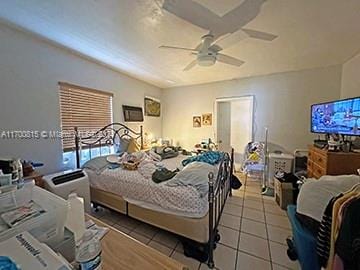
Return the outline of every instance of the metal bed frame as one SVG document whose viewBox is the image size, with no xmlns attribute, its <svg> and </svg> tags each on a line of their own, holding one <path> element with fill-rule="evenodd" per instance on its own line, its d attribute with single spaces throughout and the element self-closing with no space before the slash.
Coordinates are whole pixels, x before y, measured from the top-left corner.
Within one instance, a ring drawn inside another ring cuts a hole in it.
<svg viewBox="0 0 360 270">
<path fill-rule="evenodd" d="M 209 175 L 209 190 L 208 194 L 209 210 L 209 242 L 204 244 L 203 249 L 208 256 L 208 265 L 211 269 L 215 266 L 214 261 L 214 250 L 216 247 L 216 243 L 221 239 L 217 228 L 228 196 L 232 196 L 231 189 L 231 179 L 233 171 L 234 157 L 234 149 L 231 149 L 231 154 L 225 152 L 219 166 L 219 170 L 217 176 L 211 173 Z M 75 140 L 76 162 L 76 167 L 80 169 L 80 157 L 82 149 L 88 149 L 91 159 L 91 149 L 96 148 L 100 148 L 100 155 L 102 147 L 108 147 L 116 144 L 117 140 L 124 138 L 133 138 L 140 141 L 140 145 L 143 150 L 143 128 L 141 125 L 139 133 L 121 123 L 112 123 L 102 128 L 90 136 L 85 137 L 81 137 L 77 127 L 75 127 Z"/>
</svg>

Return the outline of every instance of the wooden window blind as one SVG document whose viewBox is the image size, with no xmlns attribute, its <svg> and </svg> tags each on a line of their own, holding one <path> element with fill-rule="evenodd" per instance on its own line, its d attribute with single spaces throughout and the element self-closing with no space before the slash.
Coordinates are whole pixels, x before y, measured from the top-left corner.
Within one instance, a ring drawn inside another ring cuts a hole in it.
<svg viewBox="0 0 360 270">
<path fill-rule="evenodd" d="M 61 119 L 62 139 L 63 152 L 72 151 L 75 149 L 74 134 L 74 128 L 77 127 L 80 134 L 89 134 L 98 130 L 111 123 L 112 123 L 112 100 L 113 94 L 108 92 L 98 90 L 74 85 L 67 83 L 59 82 L 60 115 Z"/>
</svg>

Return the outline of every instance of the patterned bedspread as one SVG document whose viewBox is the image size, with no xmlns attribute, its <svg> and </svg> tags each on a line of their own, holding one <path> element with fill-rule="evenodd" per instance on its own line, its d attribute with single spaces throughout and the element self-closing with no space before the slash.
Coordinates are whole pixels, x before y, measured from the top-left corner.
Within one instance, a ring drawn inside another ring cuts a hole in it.
<svg viewBox="0 0 360 270">
<path fill-rule="evenodd" d="M 85 169 L 89 176 L 90 184 L 92 187 L 122 196 L 126 200 L 128 197 L 132 202 L 139 201 L 145 203 L 149 206 L 153 206 L 154 210 L 170 213 L 187 217 L 199 218 L 205 216 L 208 211 L 208 201 L 207 196 L 200 198 L 200 195 L 196 189 L 190 186 L 184 186 L 170 187 L 164 184 L 167 182 L 156 184 L 150 179 L 145 177 L 137 171 L 125 170 L 121 168 L 115 169 L 106 169 L 99 175 L 93 171 Z M 177 168 L 182 168 L 181 161 L 187 157 L 180 154 L 178 157 L 163 160 L 162 162 L 166 168 L 173 170 Z"/>
</svg>

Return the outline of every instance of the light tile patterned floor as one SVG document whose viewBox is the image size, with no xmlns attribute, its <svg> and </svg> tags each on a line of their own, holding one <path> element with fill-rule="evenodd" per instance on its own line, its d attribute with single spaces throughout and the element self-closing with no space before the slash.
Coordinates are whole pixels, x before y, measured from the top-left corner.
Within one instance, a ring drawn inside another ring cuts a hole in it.
<svg viewBox="0 0 360 270">
<path fill-rule="evenodd" d="M 299 263 L 290 261 L 287 256 L 286 238 L 291 234 L 290 226 L 285 212 L 274 202 L 273 198 L 261 196 L 260 189 L 260 184 L 258 180 L 249 179 L 240 189 L 233 192 L 233 196 L 228 199 L 220 223 L 219 229 L 221 237 L 214 254 L 216 269 L 227 270 L 263 270 L 300 269 Z M 110 225 L 143 243 L 189 266 L 190 269 L 201 270 L 208 269 L 207 264 L 201 264 L 196 260 L 184 256 L 182 246 L 175 235 L 156 228 L 120 214 L 115 213 L 101 208 L 99 212 L 92 214 Z"/>
</svg>

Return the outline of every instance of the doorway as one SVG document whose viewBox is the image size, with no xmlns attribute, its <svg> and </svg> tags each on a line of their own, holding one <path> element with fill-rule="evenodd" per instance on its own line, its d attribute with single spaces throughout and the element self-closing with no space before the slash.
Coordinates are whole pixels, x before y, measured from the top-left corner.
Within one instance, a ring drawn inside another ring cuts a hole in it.
<svg viewBox="0 0 360 270">
<path fill-rule="evenodd" d="M 215 101 L 216 130 L 216 139 L 220 151 L 229 151 L 230 147 L 234 148 L 235 156 L 235 163 L 238 167 L 243 160 L 244 150 L 247 143 L 253 140 L 253 118 L 254 96 L 245 96 L 241 97 L 220 98 Z"/>
</svg>

